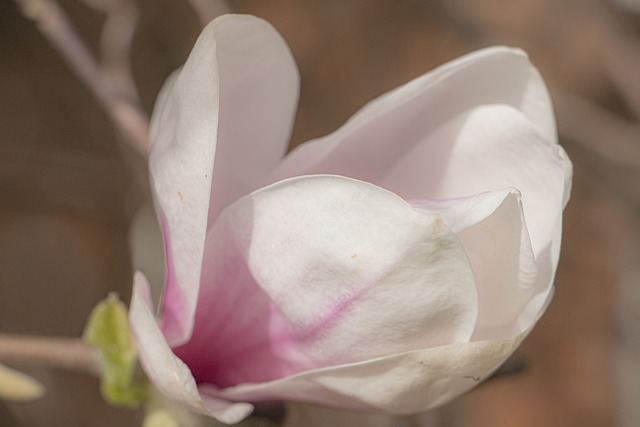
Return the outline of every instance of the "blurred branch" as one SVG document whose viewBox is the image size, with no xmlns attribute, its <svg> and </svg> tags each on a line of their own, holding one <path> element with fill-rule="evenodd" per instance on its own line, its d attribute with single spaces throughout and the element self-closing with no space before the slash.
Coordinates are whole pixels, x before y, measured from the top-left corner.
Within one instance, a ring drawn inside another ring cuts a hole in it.
<svg viewBox="0 0 640 427">
<path fill-rule="evenodd" d="M 231 12 L 231 9 L 226 0 L 187 0 L 195 11 L 199 18 L 200 22 L 203 27 L 216 17 Z"/>
<path fill-rule="evenodd" d="M 97 351 L 79 338 L 58 338 L 40 337 L 0 334 L 0 362 L 16 363 L 22 365 L 28 364 L 61 368 L 82 372 L 97 376 L 101 374 L 101 367 Z"/>
<path fill-rule="evenodd" d="M 55 0 L 15 0 L 19 5 L 24 15 L 36 22 L 38 28 L 47 39 L 100 101 L 119 129 L 128 139 L 136 151 L 146 157 L 148 148 L 148 118 L 138 105 L 135 91 L 123 90 L 124 86 L 131 86 L 132 80 L 124 84 L 118 84 L 111 74 L 101 67 L 73 27 L 65 12 Z M 108 67 L 113 68 L 114 61 L 122 64 L 123 52 L 128 51 L 133 31 L 131 21 L 135 28 L 136 14 L 131 17 L 131 9 L 124 6 L 118 6 L 117 12 L 112 13 L 110 24 L 106 26 L 106 41 L 103 41 L 103 46 L 108 48 L 107 61 Z M 127 24 L 122 35 L 113 39 L 113 33 L 121 30 L 112 28 L 116 24 L 122 24 L 125 20 Z M 121 72 L 124 66 L 128 71 L 128 59 L 125 64 L 116 66 Z"/>
<path fill-rule="evenodd" d="M 101 36 L 101 43 L 102 65 L 105 71 L 111 78 L 119 90 L 133 99 L 138 103 L 139 99 L 135 83 L 131 73 L 130 52 L 138 21 L 138 10 L 135 4 L 130 0 L 84 0 L 84 2 L 93 8 L 105 14 L 105 20 Z"/>
</svg>

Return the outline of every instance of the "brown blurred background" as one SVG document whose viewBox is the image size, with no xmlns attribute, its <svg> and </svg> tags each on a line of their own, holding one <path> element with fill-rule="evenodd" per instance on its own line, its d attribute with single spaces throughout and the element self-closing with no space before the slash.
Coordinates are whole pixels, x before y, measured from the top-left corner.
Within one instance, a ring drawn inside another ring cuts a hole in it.
<svg viewBox="0 0 640 427">
<path fill-rule="evenodd" d="M 640 205 L 640 18 L 640 1 L 626 0 L 562 0 L 247 0 L 230 2 L 233 11 L 258 15 L 270 21 L 288 41 L 302 74 L 302 93 L 292 144 L 333 131 L 368 100 L 459 55 L 484 46 L 502 44 L 523 47 L 547 80 L 556 105 L 561 139 L 575 164 L 573 199 L 566 211 L 564 243 L 555 299 L 544 317 L 518 353 L 527 366 L 523 373 L 495 379 L 435 413 L 433 425 L 487 427 L 580 426 L 640 426 L 640 244 L 637 213 Z M 112 289 L 128 301 L 132 267 L 126 233 L 134 214 L 146 200 L 144 183 L 134 178 L 140 166 L 95 98 L 12 1 L 0 0 L 0 332 L 60 336 L 80 336 L 90 309 Z M 188 1 L 176 0 L 139 0 L 140 19 L 132 47 L 132 68 L 143 108 L 148 114 L 165 76 L 183 62 L 200 30 L 198 18 Z M 139 426 L 140 413 L 107 407 L 99 397 L 97 381 L 82 375 L 50 369 L 25 367 L 49 387 L 49 395 L 34 404 L 0 404 L 0 426 Z M 87 5 L 100 1 L 65 0 L 60 2 L 83 38 L 97 54 L 104 16 Z"/>
</svg>

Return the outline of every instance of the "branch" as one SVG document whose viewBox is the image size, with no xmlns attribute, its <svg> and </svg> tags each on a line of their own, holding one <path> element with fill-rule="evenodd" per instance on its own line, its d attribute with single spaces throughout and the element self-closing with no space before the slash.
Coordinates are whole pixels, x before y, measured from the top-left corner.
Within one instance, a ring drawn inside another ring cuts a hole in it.
<svg viewBox="0 0 640 427">
<path fill-rule="evenodd" d="M 135 99 L 122 92 L 108 74 L 104 72 L 72 26 L 64 11 L 55 0 L 15 0 L 19 5 L 24 15 L 35 22 L 39 30 L 67 62 L 74 71 L 89 88 L 104 106 L 118 128 L 127 138 L 138 152 L 146 157 L 148 148 L 148 117 L 140 108 Z"/>
<path fill-rule="evenodd" d="M 135 83 L 131 72 L 130 53 L 138 21 L 138 9 L 132 0 L 83 0 L 89 6 L 105 15 L 105 20 L 101 35 L 101 59 L 102 67 L 119 90 L 137 103 L 139 99 Z"/>
<path fill-rule="evenodd" d="M 35 365 L 40 365 L 71 370 L 90 374 L 98 377 L 101 372 L 101 364 L 96 350 L 79 338 L 56 338 L 0 334 L 0 362 L 16 363 L 22 365 L 28 364 Z"/>
</svg>

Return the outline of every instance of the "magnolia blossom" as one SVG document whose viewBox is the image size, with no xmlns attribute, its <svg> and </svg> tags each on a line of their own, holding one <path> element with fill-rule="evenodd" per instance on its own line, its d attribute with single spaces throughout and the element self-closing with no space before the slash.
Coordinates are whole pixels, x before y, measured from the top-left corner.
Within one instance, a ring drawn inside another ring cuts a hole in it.
<svg viewBox="0 0 640 427">
<path fill-rule="evenodd" d="M 304 144 L 285 156 L 298 97 L 298 75 L 292 56 L 280 35 L 267 23 L 252 16 L 223 16 L 205 27 L 183 69 L 170 78 L 158 98 L 152 120 L 151 178 L 166 249 L 167 277 L 158 316 L 152 305 L 148 283 L 142 273 L 136 273 L 130 315 L 142 366 L 163 396 L 231 424 L 249 415 L 257 401 L 297 401 L 348 410 L 408 414 L 426 410 L 464 393 L 493 372 L 527 335 L 549 302 L 560 248 L 562 211 L 569 197 L 571 164 L 557 141 L 552 108 L 543 82 L 522 51 L 501 47 L 481 50 L 451 62 L 367 104 L 336 132 Z"/>
</svg>

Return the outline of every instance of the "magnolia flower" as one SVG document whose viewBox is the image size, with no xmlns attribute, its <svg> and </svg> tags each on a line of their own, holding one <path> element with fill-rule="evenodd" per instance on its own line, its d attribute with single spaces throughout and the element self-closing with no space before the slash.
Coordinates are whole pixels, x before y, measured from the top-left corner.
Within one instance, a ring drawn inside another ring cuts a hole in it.
<svg viewBox="0 0 640 427">
<path fill-rule="evenodd" d="M 223 16 L 205 27 L 184 67 L 162 88 L 152 119 L 151 179 L 166 248 L 167 280 L 157 319 L 143 274 L 136 273 L 130 316 L 143 368 L 155 386 L 167 398 L 228 423 L 238 422 L 252 412 L 254 402 L 297 401 L 347 410 L 410 414 L 445 403 L 476 385 L 504 361 L 529 332 L 549 302 L 560 248 L 562 211 L 569 197 L 571 164 L 557 142 L 552 108 L 543 82 L 522 51 L 500 47 L 482 50 L 455 60 L 369 103 L 333 134 L 308 142 L 285 156 L 298 96 L 298 73 L 283 38 L 267 23 L 252 16 Z"/>
</svg>

